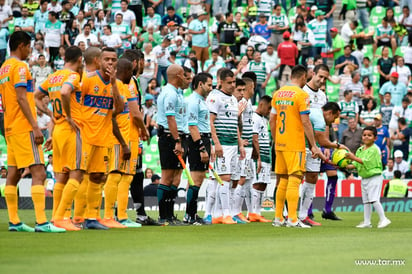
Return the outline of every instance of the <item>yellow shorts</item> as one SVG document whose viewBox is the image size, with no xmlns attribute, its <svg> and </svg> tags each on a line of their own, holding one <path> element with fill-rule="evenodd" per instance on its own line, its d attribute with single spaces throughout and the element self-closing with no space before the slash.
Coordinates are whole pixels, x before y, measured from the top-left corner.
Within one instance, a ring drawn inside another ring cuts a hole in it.
<svg viewBox="0 0 412 274">
<path fill-rule="evenodd" d="M 44 156 L 42 146 L 35 143 L 34 135 L 32 131 L 27 132 L 6 137 L 7 147 L 7 160 L 9 166 L 16 166 L 18 169 L 32 166 L 33 165 L 44 164 Z"/>
<path fill-rule="evenodd" d="M 109 154 L 109 148 L 107 147 L 97 146 L 89 144 L 83 143 L 83 147 L 84 157 L 81 159 L 85 162 L 84 164 L 86 167 L 86 172 L 90 174 L 91 173 L 106 173 L 108 172 Z"/>
<path fill-rule="evenodd" d="M 120 144 L 116 144 L 112 147 L 110 155 L 110 166 L 109 170 L 110 172 L 114 171 L 118 171 L 127 174 L 135 175 L 138 157 L 139 143 L 139 142 L 130 141 L 129 143 L 129 147 L 131 151 L 131 159 L 126 161 L 122 159 L 123 152 L 121 147 Z"/>
<path fill-rule="evenodd" d="M 280 151 L 276 151 L 275 174 L 286 175 L 297 174 L 301 175 L 305 172 L 306 152 L 304 151 L 300 152 Z"/>
<path fill-rule="evenodd" d="M 86 170 L 86 162 L 81 159 L 85 156 L 84 145 L 82 141 L 81 132 L 74 132 L 68 123 L 65 122 L 60 124 L 56 124 L 53 131 L 52 142 L 53 140 L 53 168 L 54 172 L 62 173 L 66 173 L 72 170 Z"/>
</svg>

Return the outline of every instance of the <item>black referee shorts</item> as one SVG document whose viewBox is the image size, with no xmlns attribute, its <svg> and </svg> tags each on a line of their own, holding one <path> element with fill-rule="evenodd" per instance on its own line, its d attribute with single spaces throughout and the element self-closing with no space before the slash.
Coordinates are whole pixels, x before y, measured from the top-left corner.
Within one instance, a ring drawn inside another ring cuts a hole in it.
<svg viewBox="0 0 412 274">
<path fill-rule="evenodd" d="M 175 146 L 175 141 L 173 137 L 170 133 L 165 133 L 163 134 L 159 134 L 158 146 L 160 159 L 161 169 L 173 169 L 171 170 L 183 169 L 183 168 L 179 160 L 174 152 Z M 183 140 L 182 136 L 180 136 L 182 140 L 182 147 L 184 147 Z"/>
<path fill-rule="evenodd" d="M 188 141 L 188 154 L 190 169 L 192 171 L 204 171 L 208 170 L 209 166 L 209 160 L 206 164 L 201 162 L 200 152 L 198 147 L 194 142 L 191 136 L 189 136 Z M 210 134 L 201 134 L 201 138 L 208 154 L 210 155 L 211 147 Z"/>
</svg>

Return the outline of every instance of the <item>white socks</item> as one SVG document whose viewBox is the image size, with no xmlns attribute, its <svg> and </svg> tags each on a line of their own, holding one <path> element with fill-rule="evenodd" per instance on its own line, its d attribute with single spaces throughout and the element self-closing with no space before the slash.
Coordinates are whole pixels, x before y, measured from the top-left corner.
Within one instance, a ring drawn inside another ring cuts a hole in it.
<svg viewBox="0 0 412 274">
<path fill-rule="evenodd" d="M 374 208 L 378 215 L 381 222 L 382 221 L 386 219 L 386 218 L 383 208 L 380 202 L 381 201 L 377 201 L 373 203 Z"/>
<path fill-rule="evenodd" d="M 312 203 L 313 200 L 315 187 L 317 185 L 304 182 L 302 186 L 301 193 L 300 205 L 299 214 L 299 218 L 300 220 L 304 220 L 307 216 L 309 208 Z"/>
<path fill-rule="evenodd" d="M 253 184 L 254 179 L 246 179 L 245 183 L 243 186 L 243 194 L 245 201 L 248 213 L 252 211 L 251 196 L 252 182 Z"/>
<path fill-rule="evenodd" d="M 230 182 L 224 181 L 223 180 L 223 185 L 218 185 L 217 194 L 218 200 L 220 200 L 221 208 L 222 206 L 223 216 L 230 216 Z"/>
<path fill-rule="evenodd" d="M 238 184 L 236 188 L 233 188 L 232 184 L 234 183 L 231 183 L 230 188 L 230 212 L 231 216 L 235 216 L 233 214 L 236 210 L 235 196 L 235 192 L 238 186 L 239 186 Z"/>
<path fill-rule="evenodd" d="M 238 184 L 234 192 L 233 198 L 234 202 L 232 210 L 232 216 L 236 216 L 237 215 L 241 212 L 241 208 L 245 197 L 244 190 L 243 191 L 244 186 Z"/>
<path fill-rule="evenodd" d="M 364 223 L 367 224 L 371 224 L 371 218 L 372 208 L 372 204 L 368 203 L 367 203 L 365 204 L 364 205 Z"/>
<path fill-rule="evenodd" d="M 254 188 L 251 189 L 252 198 L 251 196 L 252 211 L 249 213 L 255 213 L 259 215 L 261 215 L 261 206 L 263 202 L 263 199 L 264 191 L 257 190 Z"/>
<path fill-rule="evenodd" d="M 217 184 L 215 180 L 214 179 L 210 179 L 208 182 L 206 191 L 205 210 L 205 216 L 208 217 L 206 216 L 212 215 L 212 211 L 215 203 L 216 194 L 216 190 Z"/>
</svg>

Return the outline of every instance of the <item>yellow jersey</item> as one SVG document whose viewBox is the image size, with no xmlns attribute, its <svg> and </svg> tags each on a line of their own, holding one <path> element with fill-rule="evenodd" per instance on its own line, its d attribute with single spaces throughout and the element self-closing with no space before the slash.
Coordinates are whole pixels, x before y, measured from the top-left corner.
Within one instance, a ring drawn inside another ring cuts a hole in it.
<svg viewBox="0 0 412 274">
<path fill-rule="evenodd" d="M 277 115 L 276 126 L 275 145 L 275 149 L 279 151 L 285 151 L 298 152 L 305 151 L 305 138 L 303 124 L 301 118 L 301 114 L 309 114 L 309 95 L 299 87 L 295 86 L 285 86 L 276 91 L 272 100 L 272 113 Z"/>
<path fill-rule="evenodd" d="M 14 57 L 9 57 L 3 64 L 0 69 L 0 92 L 2 99 L 4 114 L 4 118 L 5 136 L 9 136 L 22 133 L 29 132 L 33 130 L 32 126 L 22 112 L 17 100 L 17 94 L 15 89 L 19 87 L 24 87 L 27 91 L 26 95 L 29 106 L 34 119 L 37 119 L 36 111 L 35 107 L 33 81 L 30 71 L 26 63 Z"/>
<path fill-rule="evenodd" d="M 124 104 L 124 108 L 122 112 L 116 116 L 116 120 L 121 134 L 125 142 L 128 143 L 129 141 L 130 124 L 130 120 L 128 102 L 132 97 L 128 87 L 130 85 L 126 84 L 125 84 L 118 80 L 117 87 L 118 85 L 120 95 L 123 100 Z M 115 138 L 113 134 L 113 143 L 115 144 L 119 144 L 119 142 L 116 137 Z"/>
<path fill-rule="evenodd" d="M 112 125 L 113 95 L 112 86 L 110 81 L 105 82 L 98 70 L 93 72 L 89 73 L 82 79 L 81 90 L 81 110 L 83 122 L 82 124 L 84 141 L 88 144 L 97 146 L 108 147 L 112 146 Z"/>
<path fill-rule="evenodd" d="M 139 98 L 138 90 L 135 82 L 132 78 L 128 86 L 128 88 L 131 94 L 131 98 L 127 101 L 136 101 L 138 106 L 140 105 Z M 130 116 L 130 127 L 129 140 L 132 141 L 139 141 L 139 129 L 135 124 L 132 118 Z"/>
<path fill-rule="evenodd" d="M 63 108 L 61 96 L 60 92 L 63 84 L 67 84 L 71 86 L 71 100 L 70 104 L 71 108 L 71 115 L 73 119 L 77 124 L 81 125 L 81 110 L 80 101 L 81 97 L 80 84 L 80 76 L 78 73 L 68 69 L 62 69 L 64 70 L 59 70 L 52 74 L 39 86 L 39 90 L 49 96 L 53 107 L 53 117 L 56 124 L 62 123 L 67 116 Z"/>
</svg>

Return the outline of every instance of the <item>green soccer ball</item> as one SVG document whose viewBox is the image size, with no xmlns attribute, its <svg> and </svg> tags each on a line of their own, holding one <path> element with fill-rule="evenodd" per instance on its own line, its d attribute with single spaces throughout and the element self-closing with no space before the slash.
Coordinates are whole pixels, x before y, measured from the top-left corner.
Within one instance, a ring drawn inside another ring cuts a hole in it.
<svg viewBox="0 0 412 274">
<path fill-rule="evenodd" d="M 344 168 L 350 164 L 351 162 L 350 160 L 345 158 L 348 151 L 345 149 L 338 149 L 334 151 L 332 155 L 332 163 L 341 168 Z"/>
</svg>

